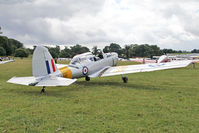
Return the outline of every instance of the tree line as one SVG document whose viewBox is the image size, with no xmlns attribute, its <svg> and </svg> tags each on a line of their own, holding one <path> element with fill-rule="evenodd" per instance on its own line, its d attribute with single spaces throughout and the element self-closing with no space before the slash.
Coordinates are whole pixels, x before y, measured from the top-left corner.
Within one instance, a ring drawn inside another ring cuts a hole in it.
<svg viewBox="0 0 199 133">
<path fill-rule="evenodd" d="M 8 56 L 23 57 L 28 57 L 29 53 L 30 53 L 31 49 L 24 48 L 23 44 L 17 40 L 8 38 L 9 37 L 4 36 L 0 36 L 0 56 Z"/>
<path fill-rule="evenodd" d="M 132 44 L 126 45 L 122 48 L 119 44 L 115 43 L 111 43 L 111 44 L 104 47 L 103 50 L 104 53 L 110 52 L 114 52 L 118 53 L 118 56 L 122 58 L 139 57 L 146 57 L 153 58 L 151 57 L 157 55 L 161 55 L 169 53 L 190 53 L 189 51 L 185 51 L 169 49 L 161 49 L 156 45 L 142 44 L 140 45 L 136 44 Z M 25 48 L 24 47 L 22 43 L 14 39 L 7 38 L 6 36 L 0 36 L 0 56 L 7 56 L 24 57 L 28 57 L 29 54 L 33 54 L 33 52 L 36 46 L 35 45 L 33 49 Z M 77 44 L 73 46 L 67 47 L 66 45 L 65 48 L 61 50 L 60 48 L 61 47 L 57 45 L 56 47 L 47 47 L 53 58 L 71 58 L 76 55 L 79 54 L 87 52 L 91 52 L 96 55 L 98 52 L 98 48 L 99 47 L 95 46 L 90 50 L 88 47 Z M 199 53 L 199 49 L 195 49 L 190 52 L 192 53 Z"/>
<path fill-rule="evenodd" d="M 187 51 L 183 51 L 179 50 L 180 51 L 169 49 L 160 49 L 157 45 L 141 44 L 142 45 L 135 44 L 125 45 L 123 49 L 119 44 L 115 43 L 111 43 L 110 45 L 104 47 L 103 50 L 104 53 L 110 52 L 114 52 L 118 53 L 118 56 L 122 58 L 127 58 L 127 59 L 131 57 L 147 57 L 152 58 L 152 56 L 157 56 L 169 53 L 191 53 Z M 66 47 L 62 50 L 61 51 L 59 46 L 57 46 L 54 48 L 49 48 L 49 50 L 53 57 L 70 58 L 72 58 L 74 55 L 83 53 L 88 52 L 90 52 L 89 48 L 77 44 L 74 46 L 70 47 Z M 91 51 L 94 55 L 98 54 L 98 50 L 97 46 L 94 46 L 91 50 Z"/>
</svg>

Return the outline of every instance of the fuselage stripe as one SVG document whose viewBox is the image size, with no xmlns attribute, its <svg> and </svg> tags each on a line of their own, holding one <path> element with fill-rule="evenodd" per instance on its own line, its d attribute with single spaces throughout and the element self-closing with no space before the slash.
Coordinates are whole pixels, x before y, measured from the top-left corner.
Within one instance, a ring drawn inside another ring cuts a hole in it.
<svg viewBox="0 0 199 133">
<path fill-rule="evenodd" d="M 53 67 L 53 72 L 55 72 L 55 67 L 53 59 L 51 59 L 52 69 Z"/>
<path fill-rule="evenodd" d="M 50 69 L 48 60 L 46 60 L 46 66 L 48 74 L 50 74 Z"/>
<path fill-rule="evenodd" d="M 59 68 L 59 71 L 62 73 L 63 77 L 68 78 L 72 78 L 72 72 L 70 68 L 66 66 L 65 67 Z"/>
</svg>

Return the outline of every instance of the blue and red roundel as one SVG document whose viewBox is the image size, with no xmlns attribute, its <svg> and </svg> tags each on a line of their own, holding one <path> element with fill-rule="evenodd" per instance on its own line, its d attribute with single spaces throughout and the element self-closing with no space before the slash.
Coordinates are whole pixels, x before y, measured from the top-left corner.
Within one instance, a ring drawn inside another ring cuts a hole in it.
<svg viewBox="0 0 199 133">
<path fill-rule="evenodd" d="M 88 73 L 88 69 L 85 65 L 82 70 L 82 73 L 85 75 L 89 74 Z"/>
</svg>

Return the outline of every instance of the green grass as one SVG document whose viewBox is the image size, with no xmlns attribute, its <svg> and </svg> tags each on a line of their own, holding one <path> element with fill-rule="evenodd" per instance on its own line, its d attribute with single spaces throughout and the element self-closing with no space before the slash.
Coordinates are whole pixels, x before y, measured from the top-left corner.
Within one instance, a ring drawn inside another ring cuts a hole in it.
<svg viewBox="0 0 199 133">
<path fill-rule="evenodd" d="M 142 73 L 130 74 L 128 75 L 129 81 L 127 84 L 122 83 L 121 76 L 117 76 L 101 78 L 95 78 L 88 82 L 84 81 L 84 79 L 79 79 L 76 83 L 66 87 L 48 87 L 45 94 L 40 94 L 41 87 L 24 86 L 5 83 L 8 79 L 14 76 L 31 76 L 31 60 L 29 59 L 18 60 L 12 63 L 4 64 L 0 65 L 0 132 L 55 132 L 59 130 L 62 132 L 112 132 L 176 132 L 192 132 L 199 133 L 199 88 L 198 84 L 199 74 L 199 65 L 197 64 L 196 69 L 193 69 L 191 65 L 186 68 L 161 71 Z M 119 62 L 120 65 L 131 64 L 130 62 Z"/>
</svg>

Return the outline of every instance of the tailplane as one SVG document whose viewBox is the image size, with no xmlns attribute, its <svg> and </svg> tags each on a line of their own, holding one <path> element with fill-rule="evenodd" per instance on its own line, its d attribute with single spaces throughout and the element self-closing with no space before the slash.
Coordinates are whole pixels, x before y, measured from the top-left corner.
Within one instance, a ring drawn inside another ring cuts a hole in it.
<svg viewBox="0 0 199 133">
<path fill-rule="evenodd" d="M 42 90 L 43 93 L 45 86 L 67 86 L 75 82 L 77 80 L 75 79 L 71 79 L 60 77 L 59 76 L 60 73 L 52 57 L 48 51 L 48 49 L 42 46 L 37 46 L 33 54 L 32 65 L 32 72 L 33 76 L 29 77 L 13 77 L 6 82 L 11 83 L 24 85 L 37 86 L 42 86 L 44 87 Z"/>
</svg>

